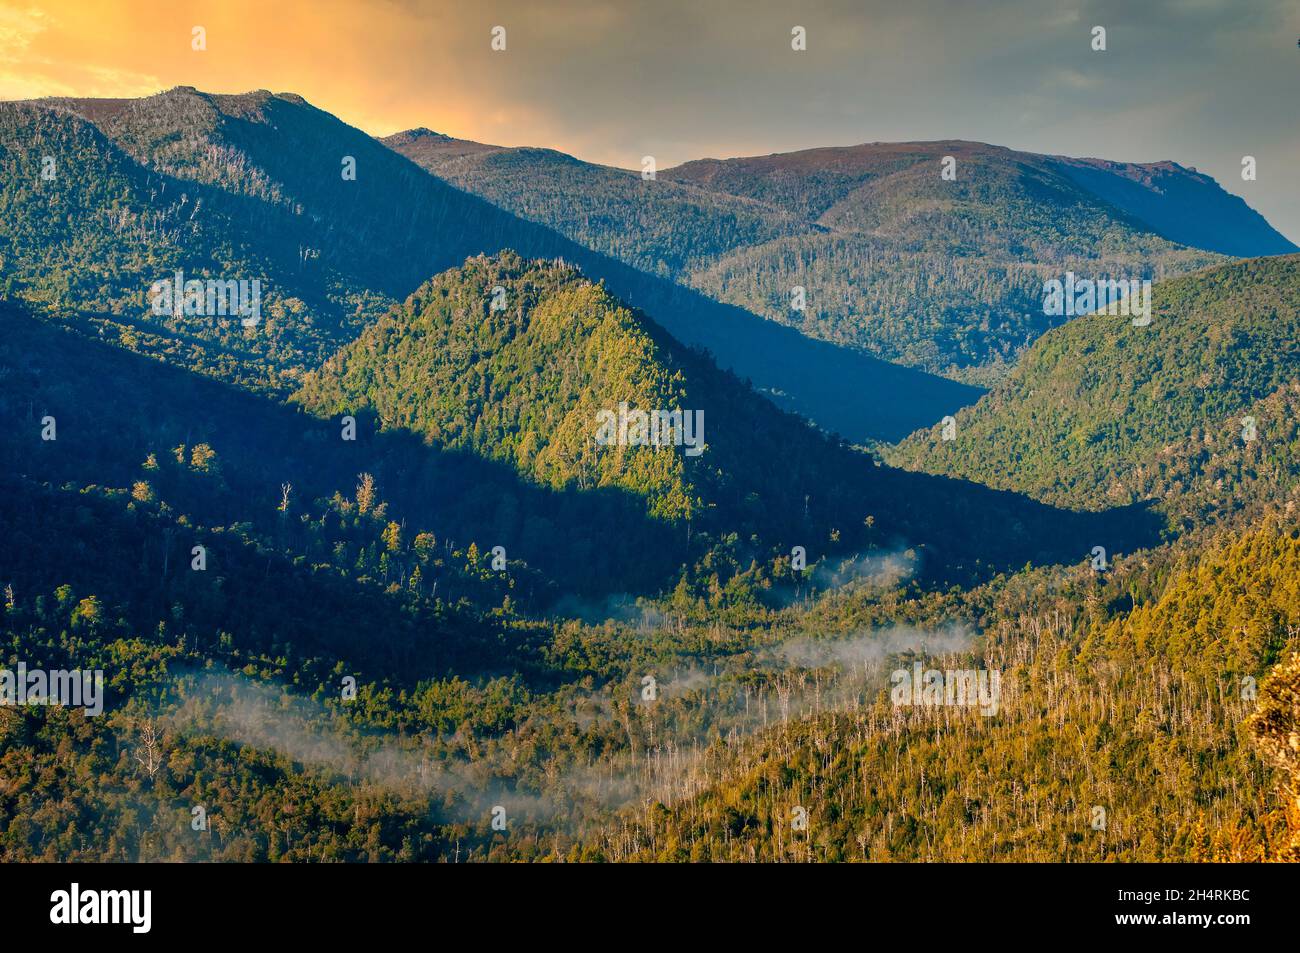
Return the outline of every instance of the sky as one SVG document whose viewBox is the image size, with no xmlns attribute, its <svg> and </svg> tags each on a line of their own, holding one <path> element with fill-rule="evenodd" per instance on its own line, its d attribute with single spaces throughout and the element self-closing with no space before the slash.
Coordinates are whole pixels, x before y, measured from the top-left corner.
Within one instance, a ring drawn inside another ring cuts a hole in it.
<svg viewBox="0 0 1300 953">
<path fill-rule="evenodd" d="M 465 0 L 215 0 L 0 0 L 0 100 L 50 96 L 143 96 L 182 84 L 210 92 L 291 91 L 375 136 L 417 126 L 493 144 L 545 146 L 595 162 L 640 169 L 642 156 L 653 155 L 660 169 L 694 158 L 751 155 L 878 141 L 969 139 L 1038 152 L 1137 161 L 1171 160 L 1210 174 L 1300 244 L 1300 3 L 1295 0 L 825 0 L 781 3 L 764 0 Z M 1241 180 L 1242 157 L 1256 157 L 1257 180 Z M 791 50 L 791 30 L 805 28 L 807 50 Z M 1106 51 L 1092 50 L 1094 26 L 1106 29 Z M 493 27 L 505 29 L 505 50 L 492 50 Z M 203 27 L 207 49 L 194 50 L 193 28 Z"/>
</svg>

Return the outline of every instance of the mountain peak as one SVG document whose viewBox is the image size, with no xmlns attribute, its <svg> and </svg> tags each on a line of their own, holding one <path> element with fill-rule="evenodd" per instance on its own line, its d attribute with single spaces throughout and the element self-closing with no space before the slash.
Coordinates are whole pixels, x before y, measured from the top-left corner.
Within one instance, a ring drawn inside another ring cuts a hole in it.
<svg viewBox="0 0 1300 953">
<path fill-rule="evenodd" d="M 433 139 L 441 141 L 455 141 L 453 137 L 438 132 L 422 126 L 393 134 L 384 140 L 416 141 L 423 139 Z"/>
<path fill-rule="evenodd" d="M 386 137 L 381 137 L 379 141 L 419 163 L 421 158 L 432 160 L 454 159 L 464 156 L 500 151 L 504 151 L 504 147 L 467 140 L 458 139 L 422 126 L 398 132 Z"/>
</svg>

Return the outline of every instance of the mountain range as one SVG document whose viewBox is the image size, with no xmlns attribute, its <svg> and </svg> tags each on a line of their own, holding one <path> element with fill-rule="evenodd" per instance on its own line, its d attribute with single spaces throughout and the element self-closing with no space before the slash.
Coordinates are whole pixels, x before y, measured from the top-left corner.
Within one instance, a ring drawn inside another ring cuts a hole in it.
<svg viewBox="0 0 1300 953">
<path fill-rule="evenodd" d="M 417 129 L 377 140 L 291 94 L 216 95 L 181 87 L 141 100 L 56 99 L 0 104 L 0 589 L 6 661 L 106 671 L 103 718 L 56 707 L 0 706 L 0 858 L 32 860 L 1259 860 L 1294 856 L 1300 825 L 1290 812 L 1300 616 L 1295 476 L 1300 470 L 1300 253 L 1244 203 L 1189 167 L 1038 155 L 972 142 L 867 144 L 627 172 L 542 149 L 496 147 Z M 1045 314 L 1043 283 L 1070 273 L 1153 280 L 1150 322 L 1097 312 Z M 259 321 L 154 307 L 153 285 L 180 272 L 186 278 L 261 282 Z M 899 704 L 891 670 L 999 672 L 997 710 Z M 694 424 L 694 437 L 651 447 L 601 423 L 632 410 Z M 189 825 L 195 803 L 217 820 L 202 838 Z"/>
<path fill-rule="evenodd" d="M 1221 255 L 1273 255 L 1297 250 L 1258 214 L 1208 177 L 1169 162 L 1141 165 L 1044 156 L 970 142 L 873 144 L 740 159 L 695 161 L 657 172 L 653 182 L 639 174 L 595 165 L 550 150 L 498 148 L 448 139 L 423 129 L 390 136 L 384 142 L 453 184 L 649 272 L 662 275 L 819 339 L 867 351 L 888 360 L 979 383 L 998 380 L 1022 349 L 1052 325 L 1042 310 L 1042 282 L 1070 270 L 1080 273 L 1157 277 L 1171 276 L 1223 260 Z M 805 288 L 805 309 L 791 309 L 791 288 Z M 943 177 L 945 157 L 953 160 L 951 181 Z"/>
<path fill-rule="evenodd" d="M 583 247 L 544 226 L 524 220 L 437 179 L 372 138 L 289 94 L 209 95 L 181 88 L 140 101 L 51 100 L 0 108 L 5 180 L 0 205 L 13 238 L 0 247 L 10 293 L 52 308 L 133 320 L 136 345 L 158 355 L 185 349 L 187 361 L 286 394 L 295 380 L 425 279 L 474 255 L 510 248 L 533 258 L 563 258 L 609 284 L 622 298 L 655 314 L 682 342 L 710 351 L 722 365 L 748 378 L 778 403 L 852 439 L 896 438 L 978 396 L 977 390 L 814 340 Z M 153 282 L 180 269 L 184 274 L 258 277 L 265 289 L 264 325 L 255 336 L 228 329 L 180 328 L 147 313 L 145 294 Z M 46 155 L 60 159 L 53 181 L 38 177 Z M 356 161 L 356 179 L 342 178 L 346 159 Z"/>
</svg>

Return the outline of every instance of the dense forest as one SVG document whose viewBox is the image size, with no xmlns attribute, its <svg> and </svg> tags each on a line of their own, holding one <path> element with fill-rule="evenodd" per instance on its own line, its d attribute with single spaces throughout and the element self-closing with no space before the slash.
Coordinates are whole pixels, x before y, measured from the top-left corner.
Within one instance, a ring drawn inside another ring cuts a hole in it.
<svg viewBox="0 0 1300 953">
<path fill-rule="evenodd" d="M 585 245 L 826 341 L 983 386 L 1001 379 L 1024 348 L 1055 324 L 1042 310 L 1042 283 L 1071 269 L 1080 274 L 1164 278 L 1221 261 L 1215 236 L 1232 235 L 1240 254 L 1267 254 L 1295 250 L 1258 216 L 1207 178 L 1183 169 L 1117 165 L 1110 169 L 968 142 L 878 144 L 733 160 L 699 160 L 643 178 L 640 174 L 585 163 L 549 150 L 491 148 L 411 131 L 384 140 L 442 178 L 523 217 L 546 224 Z M 1192 230 L 1180 226 L 1188 207 L 1215 212 L 1215 229 Z M 805 290 L 803 309 L 791 307 L 796 286 Z M 942 177 L 945 156 L 954 159 L 952 179 Z M 1145 189 L 1135 184 L 1139 174 L 1159 180 Z"/>
<path fill-rule="evenodd" d="M 1284 849 L 1287 811 L 1265 759 L 1248 744 L 1249 684 L 1296 643 L 1297 533 L 1271 524 L 1198 554 L 1166 551 L 1119 559 L 1105 578 L 1084 567 L 1023 572 L 968 591 L 933 592 L 885 571 L 781 609 L 709 605 L 682 592 L 600 623 L 519 619 L 505 607 L 480 614 L 468 597 L 454 611 L 415 588 L 377 585 L 382 568 L 364 558 L 305 573 L 232 531 L 213 539 L 214 582 L 186 569 L 182 544 L 168 569 L 157 514 L 133 493 L 74 493 L 6 486 L 6 520 L 29 556 L 24 566 L 5 562 L 7 636 L 29 664 L 100 666 L 111 673 L 107 715 L 95 720 L 57 709 L 5 709 L 3 849 L 10 859 L 740 859 L 1259 859 Z M 890 705 L 887 671 L 922 659 L 933 665 L 996 665 L 1005 674 L 999 715 Z M 363 487 L 340 507 L 335 541 L 364 546 L 385 524 L 359 512 L 367 497 Z M 1272 676 L 1259 689 L 1286 738 L 1296 715 Z M 440 579 L 477 573 L 466 553 L 436 553 Z M 357 698 L 340 700 L 342 677 L 356 673 Z M 213 821 L 200 835 L 189 824 L 196 805 Z M 51 530 L 69 543 L 54 554 L 40 544 Z M 790 831 L 792 808 L 807 810 L 808 826 Z M 645 676 L 659 680 L 657 698 L 645 700 Z M 496 807 L 507 812 L 505 832 L 490 825 Z M 1106 828 L 1093 828 L 1095 807 L 1105 809 Z M 73 580 L 44 590 L 37 577 Z"/>
<path fill-rule="evenodd" d="M 616 525 L 629 543 L 644 520 L 663 530 L 661 544 L 639 539 L 635 545 L 647 559 L 666 544 L 665 565 L 708 566 L 724 586 L 733 573 L 780 565 L 798 545 L 813 559 L 872 549 L 913 549 L 927 576 L 970 581 L 989 571 L 1066 558 L 1087 550 L 1098 534 L 1118 533 L 1126 547 L 1154 539 L 1155 523 L 1132 513 L 1077 514 L 955 480 L 893 470 L 785 414 L 699 353 L 682 347 L 645 315 L 632 311 L 568 266 L 530 262 L 507 254 L 472 260 L 429 281 L 306 380 L 294 401 L 325 417 L 371 412 L 385 432 L 418 433 L 437 446 L 503 462 L 530 483 L 591 498 L 643 500 L 638 513 L 568 525 Z M 592 439 L 599 412 L 619 406 L 702 412 L 704 453 L 637 453 L 636 448 L 602 447 Z M 525 553 L 564 547 L 549 534 L 526 541 Z M 600 564 L 595 550 L 564 550 L 566 559 Z"/>
<path fill-rule="evenodd" d="M 995 719 L 950 708 L 900 708 L 890 704 L 883 674 L 864 676 L 853 695 L 835 705 L 827 674 L 813 692 L 813 672 L 797 697 L 805 714 L 760 737 L 732 742 L 737 750 L 702 787 L 672 804 L 653 803 L 594 841 L 605 857 L 650 860 L 1259 860 L 1286 849 L 1288 804 L 1268 784 L 1268 770 L 1246 742 L 1256 682 L 1300 636 L 1300 537 L 1268 523 L 1242 537 L 1217 540 L 1202 556 L 1147 556 L 1115 566 L 1113 579 L 1100 586 L 1085 569 L 1063 576 L 1038 572 L 979 588 L 950 606 L 932 598 L 910 625 L 934 624 L 958 610 L 985 629 L 973 660 L 1003 671 L 1003 707 Z M 1295 727 L 1294 665 L 1288 682 L 1264 683 L 1261 710 L 1281 719 L 1272 734 Z M 879 624 L 870 611 L 841 607 L 813 616 L 822 624 Z M 794 807 L 807 811 L 807 828 L 791 829 Z M 1093 824 L 1100 806 L 1105 824 Z"/>
<path fill-rule="evenodd" d="M 123 346 L 284 397 L 301 377 L 429 277 L 474 255 L 510 249 L 531 258 L 562 258 L 607 283 L 623 300 L 654 315 L 680 342 L 708 350 L 720 365 L 753 382 L 769 399 L 853 440 L 895 439 L 979 397 L 976 389 L 812 339 L 587 247 L 447 184 L 373 138 L 290 94 L 211 95 L 182 87 L 139 100 L 53 100 L 0 104 L 0 293 L 57 312 L 63 321 L 96 324 Z M 231 324 L 197 322 L 152 314 L 147 293 L 153 282 L 179 271 L 190 278 L 258 278 L 265 289 L 261 322 L 255 331 Z M 45 157 L 56 160 L 53 180 L 40 178 Z M 344 179 L 344 164 L 350 159 L 357 174 Z"/>
<path fill-rule="evenodd" d="M 1119 505 L 1154 504 L 1179 531 L 1276 506 L 1293 507 L 1297 446 L 1295 405 L 1300 346 L 1300 256 L 1280 256 L 1223 266 L 1156 285 L 1151 325 L 1135 327 L 1129 318 L 1101 314 L 1080 316 L 1042 338 L 1023 358 L 1011 376 L 973 408 L 956 413 L 955 439 L 945 441 L 938 428 L 919 432 L 885 454 L 898 465 L 962 477 L 1027 494 L 1059 505 L 1098 510 Z"/>
<path fill-rule="evenodd" d="M 648 180 L 541 150 L 505 150 L 416 131 L 380 143 L 291 95 L 212 96 L 183 88 L 143 100 L 62 100 L 0 106 L 0 668 L 103 670 L 103 709 L 0 703 L 0 860 L 473 861 L 1296 860 L 1300 836 L 1295 736 L 1300 727 L 1300 529 L 1295 512 L 1297 255 L 1234 262 L 1156 234 L 1214 184 L 1177 168 L 1161 170 L 1167 199 L 1124 190 L 1136 166 L 1073 165 L 970 144 L 876 147 L 687 165 Z M 1158 283 L 1151 325 L 1086 314 L 1051 330 L 1008 305 L 1075 261 L 1174 275 Z M 149 284 L 177 268 L 194 277 L 262 277 L 263 323 L 150 312 Z M 700 452 L 598 439 L 600 413 L 620 408 L 703 414 Z M 998 676 L 991 705 L 900 701 L 897 675 L 929 670 Z M 777 325 L 775 287 L 806 274 L 810 293 L 869 294 L 867 308 L 813 309 L 801 333 Z M 860 356 L 861 348 L 935 369 L 1005 380 L 980 392 Z M 959 152 L 957 185 L 931 174 L 935 147 Z M 1267 240 L 1243 215 L 1232 241 Z M 357 160 L 356 180 L 339 177 L 342 156 Z"/>
</svg>

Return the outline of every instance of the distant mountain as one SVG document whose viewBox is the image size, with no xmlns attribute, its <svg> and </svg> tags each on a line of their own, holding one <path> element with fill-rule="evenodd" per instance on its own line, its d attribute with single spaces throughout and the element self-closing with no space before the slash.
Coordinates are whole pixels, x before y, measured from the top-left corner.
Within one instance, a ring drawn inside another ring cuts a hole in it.
<svg viewBox="0 0 1300 953">
<path fill-rule="evenodd" d="M 979 391 L 815 341 L 602 254 L 447 184 L 358 130 L 290 94 L 211 95 L 181 87 L 142 100 L 56 100 L 0 105 L 0 256 L 8 294 L 99 323 L 109 340 L 245 385 L 288 394 L 298 379 L 429 276 L 477 254 L 512 248 L 529 257 L 566 259 L 649 313 L 682 342 L 709 350 L 721 364 L 750 379 L 773 399 L 854 440 L 894 439 L 977 398 Z M 189 278 L 258 278 L 264 287 L 263 321 L 258 327 L 149 314 L 148 288 L 179 269 Z M 42 179 L 46 156 L 54 160 L 52 179 Z M 413 135 L 426 146 L 445 141 Z M 344 177 L 355 162 L 355 179 Z"/>
<path fill-rule="evenodd" d="M 585 163 L 554 151 L 528 148 L 481 150 L 461 145 L 421 149 L 422 137 L 412 132 L 384 140 L 437 175 L 524 217 L 549 225 L 583 244 L 819 338 L 868 351 L 886 359 L 981 384 L 1000 379 L 1022 348 L 1054 324 L 1042 311 L 1042 282 L 1066 271 L 1147 277 L 1179 274 L 1221 261 L 1218 253 L 1264 255 L 1295 250 L 1262 218 L 1207 177 L 1170 163 L 1139 165 L 1043 156 L 970 142 L 873 144 L 731 160 L 698 160 L 658 172 L 653 182 L 634 172 Z M 806 289 L 804 311 L 792 308 L 794 287 Z M 955 180 L 943 179 L 943 159 L 953 157 Z"/>
<path fill-rule="evenodd" d="M 143 325 L 140 346 L 147 349 L 156 334 L 173 340 L 155 353 L 166 353 L 182 340 L 219 374 L 279 387 L 321 360 L 426 275 L 460 260 L 511 227 L 513 218 L 443 185 L 350 127 L 294 98 L 255 93 L 242 96 L 211 96 L 180 88 L 144 100 L 58 100 L 0 106 L 0 160 L 6 168 L 0 244 L 13 294 L 51 306 L 110 315 Z M 237 324 L 149 314 L 150 284 L 179 270 L 188 278 L 258 278 L 263 288 L 262 323 L 252 332 Z M 346 155 L 357 160 L 357 181 L 343 181 L 340 168 Z M 46 154 L 54 161 L 55 176 L 46 182 L 37 175 Z"/>
<path fill-rule="evenodd" d="M 1111 162 L 1107 160 L 1054 157 L 1061 171 L 1092 193 L 1150 226 L 1157 233 L 1180 244 L 1240 257 L 1289 254 L 1300 249 L 1274 229 L 1242 199 L 1222 189 L 1211 177 L 1169 161 L 1145 164 Z"/>
<path fill-rule="evenodd" d="M 817 149 L 753 158 L 691 161 L 663 173 L 666 178 L 736 195 L 746 195 L 827 224 L 886 230 L 904 227 L 904 218 L 936 212 L 912 204 L 921 199 L 957 201 L 947 214 L 970 214 L 982 203 L 985 214 L 1005 213 L 999 200 L 1019 200 L 1018 190 L 1032 197 L 1051 199 L 1049 211 L 1063 204 L 1086 206 L 1058 176 L 1062 173 L 1110 208 L 1103 223 L 1071 223 L 1080 233 L 1055 235 L 1091 243 L 1128 216 L 1164 237 L 1184 245 L 1227 254 L 1254 256 L 1288 253 L 1299 250 L 1239 198 L 1224 191 L 1211 177 L 1171 162 L 1129 163 L 1034 154 L 981 143 L 954 140 L 933 142 L 883 143 Z M 953 196 L 912 175 L 918 163 L 930 163 L 924 171 L 939 180 L 940 162 L 949 155 L 956 160 L 953 185 L 970 178 L 971 190 Z M 1041 218 L 1020 224 L 1029 240 L 1043 240 L 1047 222 Z M 986 184 L 961 174 L 965 163 L 974 163 L 981 174 L 992 174 L 997 180 Z M 1189 228 L 1197 211 L 1204 218 L 1199 229 Z"/>
<path fill-rule="evenodd" d="M 1158 502 L 1171 520 L 1184 529 L 1269 506 L 1291 510 L 1299 501 L 1293 475 L 1300 470 L 1300 255 L 1247 260 L 1156 284 L 1151 324 L 1136 328 L 1126 316 L 1083 315 L 1052 331 L 1033 346 L 1010 377 L 971 408 L 956 414 L 955 439 L 945 441 L 937 430 L 918 432 L 887 455 L 894 463 L 916 469 L 959 476 L 1062 505 L 1097 509 L 1146 501 Z"/>
<path fill-rule="evenodd" d="M 663 179 L 647 181 L 638 173 L 588 163 L 550 149 L 485 147 L 420 129 L 387 137 L 383 142 L 445 180 L 526 218 L 549 225 L 579 243 L 654 274 L 674 280 L 715 260 L 720 255 L 785 237 L 815 234 L 819 230 L 792 214 L 750 199 L 716 193 Z"/>
<path fill-rule="evenodd" d="M 395 134 L 382 140 L 386 144 L 411 158 L 419 157 L 417 164 L 423 165 L 439 161 L 486 153 L 503 151 L 504 147 L 453 138 L 422 127 Z"/>
</svg>

